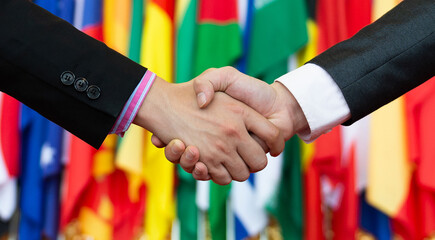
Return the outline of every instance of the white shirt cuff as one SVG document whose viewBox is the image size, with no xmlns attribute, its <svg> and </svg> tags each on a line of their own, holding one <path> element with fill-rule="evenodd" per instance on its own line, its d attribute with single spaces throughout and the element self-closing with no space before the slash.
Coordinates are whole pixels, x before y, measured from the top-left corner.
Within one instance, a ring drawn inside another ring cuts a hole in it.
<svg viewBox="0 0 435 240">
<path fill-rule="evenodd" d="M 350 118 L 350 110 L 341 91 L 330 75 L 322 68 L 312 63 L 308 63 L 282 76 L 276 80 L 286 86 L 296 99 L 303 111 L 309 125 L 309 129 L 303 132 L 297 133 L 300 138 L 307 143 L 313 141 L 322 134 L 329 132 L 334 127 L 344 122 Z"/>
</svg>

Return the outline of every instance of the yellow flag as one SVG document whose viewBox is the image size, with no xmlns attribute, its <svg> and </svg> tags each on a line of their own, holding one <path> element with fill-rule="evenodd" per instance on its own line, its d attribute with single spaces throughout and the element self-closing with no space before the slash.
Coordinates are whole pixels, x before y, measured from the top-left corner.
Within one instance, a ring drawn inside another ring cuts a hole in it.
<svg viewBox="0 0 435 240">
<path fill-rule="evenodd" d="M 103 5 L 103 32 L 104 42 L 110 47 L 122 54 L 125 55 L 127 54 L 131 26 L 131 0 L 104 0 Z"/>
<path fill-rule="evenodd" d="M 368 203 L 382 211 L 391 217 L 396 215 L 402 206 L 408 195 L 412 171 L 412 167 L 408 156 L 404 99 L 401 97 L 392 102 L 373 113 L 371 119 L 369 163 L 368 175 L 367 198 Z M 373 11 L 375 20 L 396 5 L 397 0 L 376 0 L 373 4 Z"/>
<path fill-rule="evenodd" d="M 144 152 L 145 156 L 144 171 L 144 177 L 147 188 L 145 222 L 145 232 L 147 239 L 154 240 L 159 240 L 168 238 L 171 229 L 171 225 L 175 215 L 174 188 L 174 169 L 172 164 L 165 158 L 163 149 L 159 149 L 153 146 L 150 141 L 151 134 L 147 133 Z M 146 6 L 146 17 L 143 35 L 143 42 L 141 50 L 141 63 L 159 76 L 167 81 L 172 82 L 173 76 L 173 12 L 174 0 L 149 0 Z"/>
<path fill-rule="evenodd" d="M 113 227 L 109 223 L 113 220 L 114 208 L 109 198 L 105 197 L 101 199 L 100 204 L 98 208 L 98 213 L 96 213 L 91 209 L 87 207 L 81 207 L 78 218 L 80 223 L 80 228 L 82 236 L 89 236 L 94 239 L 99 240 L 111 240 L 113 235 Z"/>
<path fill-rule="evenodd" d="M 383 15 L 390 10 L 396 5 L 402 1 L 400 0 L 375 0 L 373 1 L 372 10 L 372 19 L 373 23 L 375 21 Z"/>
<path fill-rule="evenodd" d="M 412 167 L 408 156 L 405 115 L 404 99 L 401 97 L 373 113 L 371 119 L 369 163 L 367 193 L 367 200 L 370 204 L 392 217 L 396 215 L 402 206 L 408 195 L 412 171 Z"/>
<path fill-rule="evenodd" d="M 131 125 L 128 130 L 120 141 L 116 155 L 116 167 L 125 171 L 129 184 L 129 194 L 130 200 L 134 202 L 139 200 L 139 189 L 143 182 L 143 172 L 142 174 L 143 164 L 144 130 L 137 126 Z M 104 24 L 103 26 L 104 40 L 107 45 L 122 54 L 127 56 L 127 52 L 129 47 L 131 29 L 132 5 L 130 0 L 104 0 L 103 14 Z"/>
</svg>

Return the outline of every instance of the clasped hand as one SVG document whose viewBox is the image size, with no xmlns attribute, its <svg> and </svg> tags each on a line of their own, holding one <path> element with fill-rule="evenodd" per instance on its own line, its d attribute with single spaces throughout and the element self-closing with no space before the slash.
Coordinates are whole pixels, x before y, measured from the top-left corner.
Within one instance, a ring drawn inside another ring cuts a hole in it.
<svg viewBox="0 0 435 240">
<path fill-rule="evenodd" d="M 209 69 L 190 82 L 181 84 L 171 84 L 157 78 L 134 122 L 153 132 L 152 143 L 158 147 L 165 147 L 165 154 L 168 160 L 181 166 L 187 172 L 192 173 L 196 180 L 212 180 L 219 184 L 229 184 L 231 180 L 245 181 L 251 173 L 262 170 L 267 164 L 266 152 L 276 156 L 282 152 L 286 141 L 298 131 L 308 127 L 307 123 L 301 109 L 292 95 L 282 84 L 276 82 L 271 85 L 243 74 L 231 67 L 226 67 L 217 69 Z M 158 102 L 151 100 L 159 98 Z"/>
</svg>

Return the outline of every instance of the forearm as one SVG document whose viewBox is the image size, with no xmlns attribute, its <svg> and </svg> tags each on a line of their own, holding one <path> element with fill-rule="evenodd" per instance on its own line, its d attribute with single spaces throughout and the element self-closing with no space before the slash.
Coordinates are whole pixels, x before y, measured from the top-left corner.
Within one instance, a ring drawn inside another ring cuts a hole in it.
<svg viewBox="0 0 435 240">
<path fill-rule="evenodd" d="M 345 123 L 350 124 L 365 116 L 420 84 L 435 75 L 435 2 L 431 0 L 407 0 L 400 4 L 377 21 L 364 28 L 353 37 L 334 46 L 310 61 L 326 70 L 332 77 L 341 90 L 351 112 L 351 119 Z"/>
<path fill-rule="evenodd" d="M 95 147 L 99 146 L 114 124 L 124 105 L 144 74 L 146 69 L 109 48 L 104 44 L 82 33 L 69 24 L 26 0 L 5 0 L 0 2 L 0 30 L 2 34 L 0 41 L 0 90 L 6 92 Z M 69 85 L 62 82 L 61 76 L 66 70 L 74 74 L 75 78 L 85 78 L 89 87 L 93 85 L 100 89 L 97 99 L 89 96 L 86 88 L 79 91 L 74 87 L 75 81 Z"/>
</svg>

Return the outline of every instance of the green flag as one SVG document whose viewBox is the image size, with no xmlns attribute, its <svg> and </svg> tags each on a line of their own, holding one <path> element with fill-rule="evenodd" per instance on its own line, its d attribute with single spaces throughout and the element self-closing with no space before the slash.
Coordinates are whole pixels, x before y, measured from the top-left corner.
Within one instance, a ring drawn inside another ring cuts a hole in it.
<svg viewBox="0 0 435 240">
<path fill-rule="evenodd" d="M 176 39 L 175 80 L 178 83 L 187 82 L 193 78 L 193 64 L 195 40 L 195 34 L 197 26 L 196 20 L 197 8 L 197 0 L 178 0 L 176 7 Z M 179 166 L 177 169 L 179 180 L 179 184 L 177 188 L 177 214 L 180 225 L 180 240 L 184 240 L 197 239 L 198 231 L 198 209 L 196 205 L 196 182 L 192 175 L 186 172 Z"/>
<path fill-rule="evenodd" d="M 177 83 L 181 83 L 186 82 L 190 80 L 194 77 L 193 72 L 194 51 L 196 36 L 197 22 L 196 24 L 197 10 L 197 0 L 179 0 L 176 7 L 177 9 L 176 24 L 177 28 L 176 45 L 176 65 L 175 63 L 176 72 L 175 74 Z"/>
<path fill-rule="evenodd" d="M 241 31 L 238 23 L 237 2 L 236 0 L 199 0 L 198 27 L 196 34 L 194 67 L 193 74 L 198 75 L 208 68 L 215 67 L 220 67 L 229 65 L 233 65 L 240 56 L 242 52 Z M 227 199 L 230 186 L 220 186 L 210 182 L 210 206 L 208 215 L 209 217 L 211 236 L 213 240 L 222 240 L 226 239 L 226 217 Z"/>
<path fill-rule="evenodd" d="M 307 36 L 306 23 L 307 19 L 306 8 L 304 0 L 254 0 L 255 8 L 252 27 L 251 38 L 248 55 L 247 66 L 247 74 L 260 78 L 270 83 L 277 77 L 287 72 L 287 59 L 299 49 L 307 43 Z"/>
<path fill-rule="evenodd" d="M 198 75 L 208 68 L 215 67 L 221 67 L 229 65 L 233 65 L 240 56 L 242 52 L 241 41 L 241 31 L 238 23 L 237 12 L 237 0 L 201 0 L 198 16 L 199 25 L 198 26 L 195 59 L 194 74 Z"/>
<path fill-rule="evenodd" d="M 277 219 L 281 226 L 282 234 L 284 240 L 301 240 L 303 237 L 303 216 L 302 193 L 301 157 L 300 152 L 300 142 L 299 137 L 295 136 L 285 143 L 284 158 L 280 184 L 275 195 L 270 201 L 267 208 L 270 213 Z"/>
<path fill-rule="evenodd" d="M 141 39 L 143 26 L 144 16 L 144 1 L 142 0 L 133 0 L 132 5 L 131 32 L 129 50 L 128 57 L 134 61 L 138 63 L 140 62 L 140 55 Z"/>
</svg>

